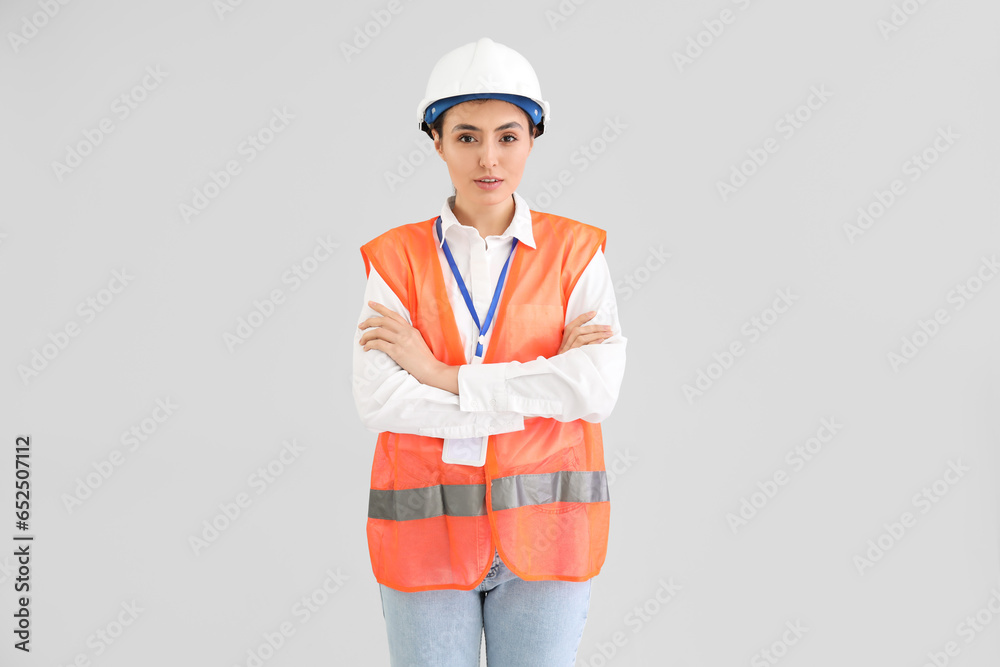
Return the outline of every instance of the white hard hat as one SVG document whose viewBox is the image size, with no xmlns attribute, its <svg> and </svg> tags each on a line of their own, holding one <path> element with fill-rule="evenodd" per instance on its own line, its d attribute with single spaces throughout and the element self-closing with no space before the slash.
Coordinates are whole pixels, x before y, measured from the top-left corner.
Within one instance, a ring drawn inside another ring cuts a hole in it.
<svg viewBox="0 0 1000 667">
<path fill-rule="evenodd" d="M 542 98 L 538 79 L 531 65 L 522 55 L 510 48 L 485 37 L 475 42 L 467 44 L 444 55 L 436 64 L 430 75 L 424 98 L 418 106 L 418 128 L 432 137 L 429 124 L 448 108 L 469 99 L 492 98 L 508 101 L 524 109 L 537 127 L 537 134 L 541 135 L 550 116 L 549 103 Z"/>
</svg>

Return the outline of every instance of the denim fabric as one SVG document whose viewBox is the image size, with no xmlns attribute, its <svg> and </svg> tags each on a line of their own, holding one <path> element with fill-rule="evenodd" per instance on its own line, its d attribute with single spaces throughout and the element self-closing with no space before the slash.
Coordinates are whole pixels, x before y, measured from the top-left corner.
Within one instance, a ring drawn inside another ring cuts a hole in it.
<svg viewBox="0 0 1000 667">
<path fill-rule="evenodd" d="M 470 591 L 452 590 L 401 592 L 380 584 L 382 607 L 388 634 L 391 667 L 479 667 L 482 635 L 485 629 L 488 667 L 573 667 L 589 610 L 591 582 L 541 581 L 524 581 L 512 573 L 496 553 L 491 569 L 480 585 Z"/>
</svg>

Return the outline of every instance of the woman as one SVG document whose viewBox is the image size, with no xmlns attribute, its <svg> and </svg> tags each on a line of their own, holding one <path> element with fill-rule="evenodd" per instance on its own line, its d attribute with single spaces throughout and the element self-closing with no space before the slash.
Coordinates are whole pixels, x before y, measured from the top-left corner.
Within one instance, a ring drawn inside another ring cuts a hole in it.
<svg viewBox="0 0 1000 667">
<path fill-rule="evenodd" d="M 478 666 L 483 630 L 490 667 L 573 665 L 589 608 L 591 580 L 600 570 L 605 558 L 610 512 L 600 425 L 615 405 L 624 369 L 626 339 L 621 335 L 611 280 L 604 256 L 605 231 L 574 220 L 531 210 L 516 191 L 535 138 L 543 133 L 550 114 L 531 66 L 519 53 L 485 38 L 448 53 L 435 65 L 418 112 L 421 126 L 446 164 L 455 190 L 434 218 L 394 228 L 361 247 L 368 281 L 354 352 L 354 397 L 365 426 L 379 434 L 373 463 L 367 533 L 373 570 L 380 587 L 392 665 Z"/>
</svg>

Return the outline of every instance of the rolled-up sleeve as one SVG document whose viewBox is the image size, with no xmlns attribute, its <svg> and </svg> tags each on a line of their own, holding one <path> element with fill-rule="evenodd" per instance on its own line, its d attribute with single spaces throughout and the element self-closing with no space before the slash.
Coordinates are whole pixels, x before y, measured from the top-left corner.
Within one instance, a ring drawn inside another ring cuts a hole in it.
<svg viewBox="0 0 1000 667">
<path fill-rule="evenodd" d="M 604 253 L 599 249 L 576 284 L 567 305 L 565 325 L 587 311 L 596 311 L 595 317 L 583 325 L 603 324 L 611 326 L 613 335 L 601 342 L 584 345 L 546 359 L 542 357 L 526 362 L 511 362 L 465 365 L 458 371 L 459 405 L 462 411 L 487 414 L 497 411 L 517 414 L 523 417 L 547 417 L 562 421 L 581 419 L 590 422 L 601 422 L 610 415 L 616 403 L 624 374 L 627 339 L 622 335 L 612 281 Z"/>
</svg>

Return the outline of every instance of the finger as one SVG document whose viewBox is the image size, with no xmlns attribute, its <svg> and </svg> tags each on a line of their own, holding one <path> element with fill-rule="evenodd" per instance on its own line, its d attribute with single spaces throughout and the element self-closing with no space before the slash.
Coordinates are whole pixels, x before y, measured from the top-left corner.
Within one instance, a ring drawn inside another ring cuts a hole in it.
<svg viewBox="0 0 1000 667">
<path fill-rule="evenodd" d="M 388 329 L 394 328 L 392 324 L 393 320 L 383 316 L 377 316 L 368 318 L 359 324 L 359 329 L 366 329 L 376 327 L 382 327 Z"/>
<path fill-rule="evenodd" d="M 368 305 L 374 310 L 375 310 L 384 316 L 397 321 L 401 321 L 405 322 L 405 320 L 402 316 L 383 304 L 369 300 Z"/>
<path fill-rule="evenodd" d="M 382 304 L 374 301 L 368 301 L 368 305 L 371 309 L 375 311 L 385 318 L 388 314 L 392 312 L 389 308 Z M 369 319 L 375 319 L 374 317 Z"/>
<path fill-rule="evenodd" d="M 386 341 L 377 338 L 368 341 L 364 346 L 363 351 L 379 350 L 391 355 L 388 351 L 391 349 Z"/>
<path fill-rule="evenodd" d="M 569 349 L 574 349 L 581 346 L 588 344 L 589 340 L 588 335 L 580 335 L 575 337 L 569 345 Z"/>
<path fill-rule="evenodd" d="M 597 343 L 601 342 L 611 336 L 610 334 L 602 333 L 587 334 L 580 337 L 582 344 L 588 344 Z"/>
<path fill-rule="evenodd" d="M 393 343 L 397 342 L 397 334 L 391 330 L 387 329 L 384 327 L 375 327 L 364 332 L 359 340 L 360 345 L 373 340 L 383 340 L 389 343 Z"/>
<path fill-rule="evenodd" d="M 359 325 L 359 328 L 368 328 L 377 327 L 397 334 L 401 329 L 400 324 L 394 319 L 384 316 L 379 317 L 372 317 L 367 319 Z M 401 323 L 405 324 L 405 320 Z"/>
<path fill-rule="evenodd" d="M 573 347 L 580 334 L 579 327 L 566 331 L 564 344 L 571 349 Z"/>
<path fill-rule="evenodd" d="M 582 314 L 573 320 L 571 322 L 569 326 L 578 326 L 591 319 L 596 315 L 596 311 L 590 311 Z"/>
</svg>

